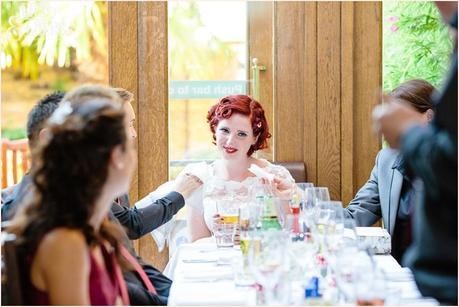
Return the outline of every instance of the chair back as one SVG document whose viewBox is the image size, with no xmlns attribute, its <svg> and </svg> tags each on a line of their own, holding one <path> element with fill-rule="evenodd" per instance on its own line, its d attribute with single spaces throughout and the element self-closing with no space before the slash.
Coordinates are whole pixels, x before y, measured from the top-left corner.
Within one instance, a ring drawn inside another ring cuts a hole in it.
<svg viewBox="0 0 459 307">
<path fill-rule="evenodd" d="M 1 237 L 2 245 L 1 288 L 2 305 L 24 305 L 21 283 L 22 276 L 20 272 L 15 236 L 4 231 L 2 231 Z"/>
<path fill-rule="evenodd" d="M 2 168 L 2 176 L 1 185 L 2 189 L 15 184 L 19 182 L 24 174 L 26 173 L 29 167 L 28 154 L 28 139 L 12 140 L 2 139 L 1 142 Z M 9 182 L 11 178 L 13 182 Z M 10 173 L 13 176 L 9 176 Z"/>
<path fill-rule="evenodd" d="M 303 161 L 277 161 L 272 163 L 282 166 L 286 168 L 290 173 L 296 182 L 307 182 L 307 172 L 305 164 Z"/>
</svg>

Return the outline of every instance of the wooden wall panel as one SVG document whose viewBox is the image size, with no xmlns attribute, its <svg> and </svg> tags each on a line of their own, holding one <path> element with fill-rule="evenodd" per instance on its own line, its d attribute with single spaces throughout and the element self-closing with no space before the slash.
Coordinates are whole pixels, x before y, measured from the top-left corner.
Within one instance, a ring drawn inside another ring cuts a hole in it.
<svg viewBox="0 0 459 307">
<path fill-rule="evenodd" d="M 371 118 L 371 113 L 373 108 L 377 102 L 377 93 L 382 85 L 382 6 L 381 2 L 356 2 L 354 5 L 354 72 L 354 143 L 354 191 L 366 182 L 374 165 L 375 158 L 377 153 L 381 147 L 381 139 L 373 133 Z"/>
<path fill-rule="evenodd" d="M 274 60 L 274 92 L 275 160 L 304 160 L 308 171 L 308 180 L 319 186 L 329 186 L 332 199 L 342 200 L 345 205 L 352 199 L 358 189 L 367 179 L 374 164 L 374 159 L 380 147 L 380 139 L 372 133 L 371 112 L 375 102 L 375 93 L 381 84 L 382 61 L 381 20 L 381 2 L 308 2 L 302 3 L 276 2 L 274 14 L 275 49 Z M 299 52 L 301 43 L 303 51 Z"/>
<path fill-rule="evenodd" d="M 167 28 L 167 2 L 139 2 L 138 6 L 139 24 L 139 39 L 140 43 L 138 48 L 139 68 L 139 114 L 139 145 L 138 150 L 139 158 L 139 179 L 138 190 L 140 199 L 168 180 L 168 91 Z M 147 235 L 140 239 L 140 254 L 144 260 L 154 264 L 158 269 L 163 269 L 168 262 L 168 252 L 166 248 L 161 254 L 151 236 Z"/>
<path fill-rule="evenodd" d="M 341 139 L 340 130 L 340 61 L 341 40 L 340 31 L 340 12 L 341 4 L 337 2 L 319 2 L 317 12 L 317 21 L 320 26 L 317 29 L 317 102 L 318 106 L 317 119 L 317 150 L 319 153 L 317 161 L 317 185 L 329 187 L 331 199 L 340 199 L 341 178 L 340 174 L 341 170 L 340 165 L 340 143 Z"/>
<path fill-rule="evenodd" d="M 304 86 L 305 86 L 303 77 L 304 65 L 304 29 L 305 25 L 304 16 L 304 2 L 276 2 L 274 23 L 275 31 L 274 35 L 276 44 L 274 59 L 275 63 L 274 76 L 275 80 L 274 103 L 274 112 L 275 116 L 273 129 L 275 136 L 281 135 L 285 137 L 275 137 L 274 142 L 274 160 L 279 161 L 301 161 L 303 158 L 303 126 L 304 120 L 303 116 Z"/>
<path fill-rule="evenodd" d="M 303 159 L 307 169 L 308 181 L 317 183 L 317 114 L 318 110 L 317 103 L 317 2 L 304 2 L 305 14 L 305 19 L 304 60 L 304 104 L 303 108 L 304 112 L 303 131 Z"/>
<path fill-rule="evenodd" d="M 354 104 L 353 89 L 354 85 L 353 81 L 354 71 L 354 50 L 353 46 L 354 40 L 354 2 L 342 2 L 341 5 L 341 91 L 341 199 L 346 205 L 354 196 L 353 164 L 354 152 L 354 141 L 353 128 L 354 114 L 353 110 Z"/>
</svg>

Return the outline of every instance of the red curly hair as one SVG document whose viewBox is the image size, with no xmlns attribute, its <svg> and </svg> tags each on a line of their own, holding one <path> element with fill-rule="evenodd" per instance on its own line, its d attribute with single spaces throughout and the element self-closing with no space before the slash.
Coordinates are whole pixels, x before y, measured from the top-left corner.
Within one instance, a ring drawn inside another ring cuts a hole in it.
<svg viewBox="0 0 459 307">
<path fill-rule="evenodd" d="M 207 115 L 207 121 L 210 125 L 210 129 L 213 135 L 213 143 L 216 144 L 215 128 L 216 128 L 220 120 L 230 118 L 234 114 L 240 114 L 248 117 L 251 123 L 253 134 L 257 139 L 256 143 L 252 145 L 247 153 L 250 157 L 255 151 L 269 147 L 268 146 L 267 139 L 271 137 L 268 126 L 263 109 L 259 102 L 246 95 L 231 95 L 223 98 L 216 104 L 211 107 Z"/>
</svg>

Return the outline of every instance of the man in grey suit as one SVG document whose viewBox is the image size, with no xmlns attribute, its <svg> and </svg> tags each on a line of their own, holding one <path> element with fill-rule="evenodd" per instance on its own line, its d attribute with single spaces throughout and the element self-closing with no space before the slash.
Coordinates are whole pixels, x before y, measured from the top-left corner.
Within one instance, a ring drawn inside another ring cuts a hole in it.
<svg viewBox="0 0 459 307">
<path fill-rule="evenodd" d="M 358 192 L 345 210 L 345 214 L 355 220 L 357 226 L 371 226 L 382 218 L 384 226 L 392 236 L 392 254 L 399 263 L 405 251 L 411 243 L 411 222 L 410 218 L 412 198 L 421 193 L 422 186 L 417 182 L 411 180 L 406 172 L 405 162 L 397 150 L 387 148 L 381 150 L 376 157 L 375 165 L 367 182 Z M 389 94 L 394 99 L 410 103 L 419 113 L 423 122 L 427 124 L 433 117 L 431 94 L 434 90 L 434 86 L 423 80 L 410 80 L 400 85 Z"/>
</svg>

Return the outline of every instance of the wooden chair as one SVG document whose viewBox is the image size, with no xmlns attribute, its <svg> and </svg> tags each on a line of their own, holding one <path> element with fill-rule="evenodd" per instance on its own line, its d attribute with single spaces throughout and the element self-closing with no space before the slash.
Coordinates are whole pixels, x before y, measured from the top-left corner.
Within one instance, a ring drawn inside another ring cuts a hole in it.
<svg viewBox="0 0 459 307">
<path fill-rule="evenodd" d="M 17 183 L 21 178 L 27 171 L 29 167 L 28 154 L 28 139 L 15 140 L 11 141 L 6 139 L 2 139 L 1 142 L 2 168 L 2 189 Z M 8 173 L 10 170 L 12 172 L 12 176 L 13 182 L 8 182 Z M 11 165 L 9 165 L 8 152 L 11 152 L 12 157 L 11 160 Z M 19 165 L 19 161 L 21 162 Z"/>
<path fill-rule="evenodd" d="M 295 180 L 295 182 L 307 182 L 307 172 L 306 167 L 303 161 L 293 161 L 289 162 L 285 161 L 277 161 L 273 164 L 284 166 L 290 173 Z"/>
<path fill-rule="evenodd" d="M 24 303 L 21 285 L 22 274 L 20 272 L 20 267 L 18 261 L 18 254 L 17 252 L 15 236 L 2 231 L 2 267 L 1 271 L 2 275 L 1 279 L 2 287 L 1 286 L 2 305 L 23 305 Z"/>
</svg>

